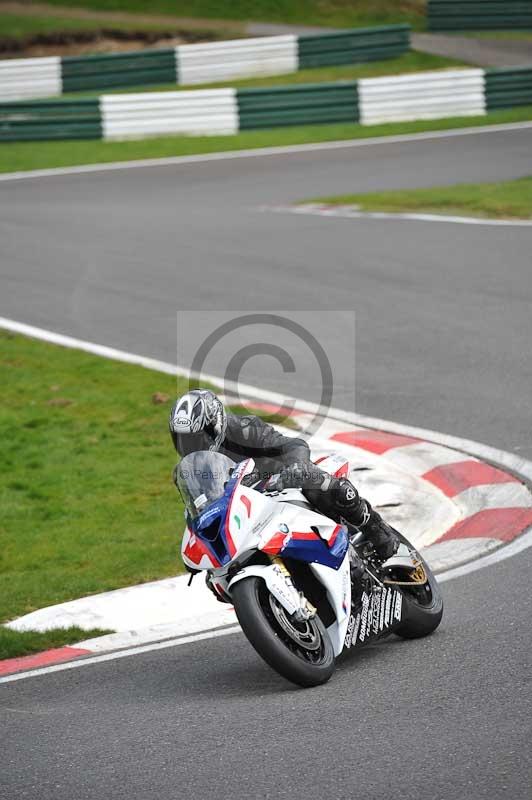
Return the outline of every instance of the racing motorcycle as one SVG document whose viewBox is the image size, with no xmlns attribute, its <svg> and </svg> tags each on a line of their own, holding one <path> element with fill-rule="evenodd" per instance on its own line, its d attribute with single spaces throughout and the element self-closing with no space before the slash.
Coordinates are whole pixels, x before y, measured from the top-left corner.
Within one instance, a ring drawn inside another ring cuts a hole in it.
<svg viewBox="0 0 532 800">
<path fill-rule="evenodd" d="M 315 511 L 299 489 L 277 490 L 275 476 L 266 482 L 253 482 L 254 462 L 251 458 L 237 464 L 223 454 L 204 450 L 186 455 L 176 469 L 176 481 L 185 505 L 186 527 L 182 542 L 182 559 L 192 575 L 206 570 L 207 584 L 219 600 L 233 605 L 243 632 L 260 656 L 278 673 L 303 688 L 322 684 L 332 676 L 336 659 L 343 651 L 360 648 L 392 633 L 408 639 L 429 635 L 439 626 L 443 611 L 442 597 L 434 575 L 418 551 L 399 533 L 400 547 L 392 558 L 380 563 L 361 530 L 335 522 Z M 321 468 L 336 476 L 347 475 L 349 465 L 342 456 L 333 454 L 319 461 Z"/>
</svg>

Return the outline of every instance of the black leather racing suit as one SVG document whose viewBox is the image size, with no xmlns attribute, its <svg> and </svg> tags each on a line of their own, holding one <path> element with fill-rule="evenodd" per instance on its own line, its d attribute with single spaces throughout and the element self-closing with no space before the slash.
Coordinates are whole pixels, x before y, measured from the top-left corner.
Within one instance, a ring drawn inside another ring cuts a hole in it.
<svg viewBox="0 0 532 800">
<path fill-rule="evenodd" d="M 378 517 L 367 502 L 361 498 L 352 483 L 345 478 L 335 478 L 311 463 L 309 446 L 302 438 L 284 436 L 263 420 L 256 416 L 240 416 L 228 412 L 226 436 L 218 451 L 238 463 L 247 458 L 253 458 L 259 478 L 264 479 L 281 472 L 284 485 L 298 486 L 316 509 L 323 514 L 339 522 L 341 518 L 358 527 L 365 526 L 372 516 Z M 170 430 L 175 449 L 182 457 L 192 452 L 208 449 L 213 442 L 205 431 L 195 434 L 177 434 Z"/>
</svg>

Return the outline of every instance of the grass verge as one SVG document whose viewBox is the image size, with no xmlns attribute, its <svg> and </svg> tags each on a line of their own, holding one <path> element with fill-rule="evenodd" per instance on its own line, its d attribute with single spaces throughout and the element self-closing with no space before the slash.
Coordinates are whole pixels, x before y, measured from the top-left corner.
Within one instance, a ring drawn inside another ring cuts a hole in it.
<svg viewBox="0 0 532 800">
<path fill-rule="evenodd" d="M 6 621 L 42 607 L 87 595 L 175 575 L 183 570 L 178 554 L 183 525 L 182 502 L 172 483 L 171 472 L 176 459 L 166 428 L 171 399 L 188 388 L 189 381 L 23 337 L 0 329 L 0 378 L 4 390 L 0 428 L 4 454 L 0 462 L 0 542 L 0 621 Z M 7 658 L 73 643 L 108 632 L 76 629 L 18 633 L 0 625 L 0 658 Z M 294 424 L 281 415 L 254 411 L 273 423 Z M 241 407 L 230 407 L 235 413 L 250 413 Z"/>
<path fill-rule="evenodd" d="M 521 29 L 519 30 L 487 30 L 473 31 L 467 30 L 442 32 L 446 35 L 489 40 L 512 41 L 532 41 L 532 30 L 528 29 Z"/>
<path fill-rule="evenodd" d="M 128 21 L 110 23 L 105 20 L 72 18 L 67 16 L 32 16 L 12 14 L 3 12 L 0 3 L 0 28 L 2 40 L 22 41 L 39 36 L 47 37 L 52 35 L 59 40 L 63 34 L 95 32 L 110 30 L 129 32 L 142 31 L 148 33 L 157 33 L 163 35 L 169 35 L 168 25 L 155 22 L 145 22 L 141 24 Z"/>
<path fill-rule="evenodd" d="M 172 46 L 163 42 L 175 38 L 189 42 L 222 39 L 240 38 L 244 33 L 244 26 L 237 21 L 225 21 L 217 22 L 204 19 L 190 20 L 146 14 L 131 14 L 101 10 L 94 12 L 78 9 L 56 7 L 40 3 L 32 4 L 20 3 L 0 3 L 0 51 L 15 56 L 27 50 L 29 54 L 40 55 L 39 47 L 43 49 L 43 54 L 52 54 L 47 48 L 55 47 L 55 51 L 67 54 L 98 52 L 110 52 L 124 48 L 123 42 L 130 40 L 133 44 L 125 49 L 140 49 L 153 42 L 157 42 L 159 47 Z"/>
<path fill-rule="evenodd" d="M 63 629 L 54 629 L 43 632 L 29 631 L 21 632 L 12 630 L 4 626 L 0 626 L 0 660 L 30 655 L 47 649 L 58 648 L 112 632 L 100 629 L 84 630 L 74 626 Z"/>
<path fill-rule="evenodd" d="M 386 124 L 375 126 L 363 126 L 351 123 L 294 127 L 245 132 L 232 136 L 217 136 L 197 137 L 173 136 L 134 141 L 113 142 L 101 141 L 71 141 L 41 142 L 5 143 L 0 145 L 0 172 L 8 172 L 142 159 L 172 157 L 275 146 L 284 146 L 340 140 L 346 140 L 402 134 L 453 129 L 532 120 L 532 106 L 494 112 L 485 116 L 454 118 L 441 120 Z"/>
<path fill-rule="evenodd" d="M 0 370 L 3 392 L 0 432 L 4 453 L 0 465 L 0 504 L 3 510 L 0 522 L 0 621 L 6 621 L 41 607 L 87 595 L 176 574 L 180 569 L 176 552 L 182 528 L 181 501 L 170 479 L 175 457 L 166 429 L 171 397 L 187 388 L 187 381 L 0 331 Z"/>
<path fill-rule="evenodd" d="M 345 27 L 376 25 L 408 22 L 417 28 L 425 27 L 426 0 L 359 0 L 355 3 L 350 0 L 234 0 L 224 3 L 214 0 L 151 0 L 148 13 L 171 15 L 175 17 L 244 20 Z M 133 13 L 147 12 L 145 0 L 48 0 L 50 5 Z"/>
<path fill-rule="evenodd" d="M 403 212 L 408 211 L 508 219 L 532 219 L 532 176 L 519 179 L 496 183 L 460 184 L 454 186 L 423 189 L 390 191 L 386 192 L 347 195 L 321 198 L 305 202 L 320 202 L 328 204 L 356 206 L 359 210 L 370 211 Z"/>
</svg>

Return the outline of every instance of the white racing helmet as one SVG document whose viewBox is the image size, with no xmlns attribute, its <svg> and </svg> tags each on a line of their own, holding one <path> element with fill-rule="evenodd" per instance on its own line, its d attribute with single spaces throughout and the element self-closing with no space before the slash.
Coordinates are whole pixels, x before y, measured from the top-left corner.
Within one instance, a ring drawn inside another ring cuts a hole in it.
<svg viewBox="0 0 532 800">
<path fill-rule="evenodd" d="M 227 416 L 223 405 L 219 398 L 210 390 L 202 389 L 193 390 L 179 398 L 172 410 L 169 422 L 171 431 L 180 437 L 184 435 L 195 434 L 205 434 L 210 442 L 208 449 L 212 451 L 218 451 L 225 437 L 227 426 Z"/>
</svg>

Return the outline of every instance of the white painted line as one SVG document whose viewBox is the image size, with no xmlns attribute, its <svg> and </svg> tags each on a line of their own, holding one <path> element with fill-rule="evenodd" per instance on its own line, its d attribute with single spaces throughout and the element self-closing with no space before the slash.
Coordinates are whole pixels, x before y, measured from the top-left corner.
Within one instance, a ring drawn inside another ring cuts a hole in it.
<svg viewBox="0 0 532 800">
<path fill-rule="evenodd" d="M 221 637 L 241 631 L 240 626 L 232 626 L 180 638 L 168 640 L 100 655 L 83 657 L 77 660 L 17 673 L 0 678 L 0 684 L 13 682 L 31 677 L 84 667 L 99 663 L 120 659 L 144 653 L 183 645 L 207 639 Z"/>
<path fill-rule="evenodd" d="M 110 359 L 132 364 L 173 375 L 181 375 L 186 377 L 190 374 L 188 370 L 181 369 L 173 365 L 147 357 L 132 354 L 105 346 L 100 345 L 42 329 L 29 325 L 0 317 L 0 327 L 30 337 L 68 348 L 76 349 Z"/>
<path fill-rule="evenodd" d="M 151 167 L 174 166 L 215 161 L 245 158 L 255 158 L 267 156 L 274 156 L 391 144 L 415 142 L 481 134 L 486 134 L 524 130 L 532 128 L 532 122 L 500 124 L 427 132 L 327 142 L 220 152 L 196 155 L 133 160 L 129 161 L 92 164 L 69 167 L 22 171 L 0 174 L 0 181 L 26 180 L 34 178 L 102 172 Z"/>
<path fill-rule="evenodd" d="M 511 220 L 502 220 L 486 218 L 424 213 L 388 212 L 366 212 L 358 211 L 342 206 L 316 206 L 310 205 L 259 207 L 261 211 L 299 215 L 307 215 L 331 218 L 342 219 L 385 221 L 409 221 L 454 224 L 477 225 L 492 227 L 532 227 L 532 220 L 521 219 Z"/>
</svg>

